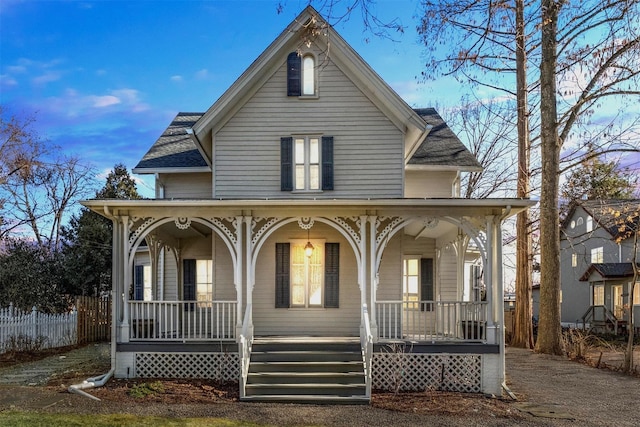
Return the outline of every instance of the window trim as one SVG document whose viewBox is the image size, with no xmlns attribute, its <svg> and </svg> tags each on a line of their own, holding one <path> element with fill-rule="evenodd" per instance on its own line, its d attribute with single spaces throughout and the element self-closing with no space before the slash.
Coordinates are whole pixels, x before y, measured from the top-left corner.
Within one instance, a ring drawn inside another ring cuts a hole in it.
<svg viewBox="0 0 640 427">
<path fill-rule="evenodd" d="M 322 156 L 322 135 L 298 135 L 293 137 L 293 151 L 292 155 L 293 175 L 293 192 L 321 192 L 323 179 L 322 170 L 323 161 Z M 299 165 L 303 165 L 304 169 L 304 188 L 298 188 L 297 171 Z M 311 140 L 317 140 L 317 162 L 311 163 Z M 317 170 L 317 188 L 311 188 L 311 169 L 314 165 Z M 298 163 L 297 155 L 298 153 L 297 148 L 299 139 L 303 141 L 303 163 Z"/>
<path fill-rule="evenodd" d="M 590 252 L 590 260 L 592 264 L 599 264 L 604 263 L 604 250 L 603 246 L 599 246 L 599 247 L 592 248 Z"/>
<path fill-rule="evenodd" d="M 316 65 L 318 61 L 315 55 L 311 52 L 304 52 L 300 57 L 301 62 L 300 71 L 300 98 L 305 99 L 316 99 L 318 96 L 318 68 Z M 307 70 L 305 63 L 305 59 L 310 59 L 312 68 L 310 73 L 311 75 L 311 84 L 313 85 L 313 89 L 311 93 L 305 93 Z"/>
</svg>

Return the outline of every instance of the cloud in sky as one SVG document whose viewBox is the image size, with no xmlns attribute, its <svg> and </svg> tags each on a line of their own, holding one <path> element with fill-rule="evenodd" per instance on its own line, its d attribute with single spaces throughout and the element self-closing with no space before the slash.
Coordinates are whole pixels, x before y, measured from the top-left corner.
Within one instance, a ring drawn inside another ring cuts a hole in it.
<svg viewBox="0 0 640 427">
<path fill-rule="evenodd" d="M 183 81 L 183 77 L 180 75 L 175 75 L 171 76 L 170 80 L 174 82 L 181 82 Z"/>
<path fill-rule="evenodd" d="M 209 77 L 209 71 L 206 69 L 201 69 L 195 73 L 195 78 L 199 80 L 203 80 Z"/>
<path fill-rule="evenodd" d="M 61 78 L 61 74 L 57 72 L 47 72 L 45 73 L 35 77 L 32 79 L 32 83 L 36 85 L 45 85 L 45 84 L 60 80 Z"/>
</svg>

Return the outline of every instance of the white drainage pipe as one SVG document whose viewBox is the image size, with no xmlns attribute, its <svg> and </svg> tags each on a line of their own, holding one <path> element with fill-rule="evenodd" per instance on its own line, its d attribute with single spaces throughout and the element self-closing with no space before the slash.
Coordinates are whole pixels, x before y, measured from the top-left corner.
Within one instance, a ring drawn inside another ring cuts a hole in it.
<svg viewBox="0 0 640 427">
<path fill-rule="evenodd" d="M 102 386 L 113 376 L 115 369 L 112 369 L 107 373 L 97 377 L 93 377 L 86 380 L 79 384 L 72 385 L 67 389 L 71 393 L 75 393 L 95 400 L 100 401 L 100 399 L 84 391 L 85 389 L 89 389 Z"/>
</svg>

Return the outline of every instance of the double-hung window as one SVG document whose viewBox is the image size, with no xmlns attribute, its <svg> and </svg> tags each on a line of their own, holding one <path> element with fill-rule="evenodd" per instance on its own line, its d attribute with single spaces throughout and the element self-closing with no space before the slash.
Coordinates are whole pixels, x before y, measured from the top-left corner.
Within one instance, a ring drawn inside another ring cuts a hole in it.
<svg viewBox="0 0 640 427">
<path fill-rule="evenodd" d="M 292 137 L 281 137 L 281 191 L 325 191 L 334 189 L 334 171 L 333 154 L 334 138 L 330 136 L 299 135 Z"/>
<path fill-rule="evenodd" d="M 403 263 L 403 298 L 407 309 L 414 310 L 419 309 L 422 311 L 433 311 L 434 289 L 434 277 L 433 258 L 406 257 Z"/>
<path fill-rule="evenodd" d="M 183 301 L 198 301 L 198 307 L 210 306 L 209 302 L 213 300 L 213 277 L 212 260 L 188 259 L 183 260 Z M 193 310 L 193 304 L 186 304 L 184 310 Z"/>
<path fill-rule="evenodd" d="M 320 145 L 318 137 L 297 137 L 294 139 L 295 163 L 295 190 L 320 190 Z"/>
<path fill-rule="evenodd" d="M 603 263 L 604 261 L 603 247 L 599 247 L 591 249 L 591 263 Z"/>
<path fill-rule="evenodd" d="M 136 265 L 134 269 L 134 300 L 141 301 L 151 301 L 153 298 L 152 292 L 151 271 L 151 265 Z"/>
</svg>

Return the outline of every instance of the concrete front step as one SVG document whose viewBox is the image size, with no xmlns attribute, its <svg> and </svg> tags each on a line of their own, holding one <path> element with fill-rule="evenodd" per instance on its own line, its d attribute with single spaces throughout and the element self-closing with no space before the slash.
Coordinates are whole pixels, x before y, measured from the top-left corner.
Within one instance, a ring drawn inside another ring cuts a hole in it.
<svg viewBox="0 0 640 427">
<path fill-rule="evenodd" d="M 303 362 L 307 361 L 314 362 L 339 362 L 362 361 L 362 354 L 360 351 L 356 352 L 346 351 L 290 350 L 280 350 L 264 351 L 253 348 L 251 355 L 251 362 L 276 361 L 294 361 Z"/>
<path fill-rule="evenodd" d="M 272 372 L 287 372 L 310 373 L 324 373 L 363 372 L 363 360 L 356 361 L 339 362 L 331 361 L 269 361 L 257 362 L 251 361 L 249 373 Z"/>
<path fill-rule="evenodd" d="M 248 384 L 306 384 L 311 383 L 318 384 L 365 385 L 365 381 L 362 370 L 359 372 L 263 372 L 249 373 L 248 380 Z"/>
<path fill-rule="evenodd" d="M 337 396 L 315 395 L 282 395 L 272 396 L 259 395 L 255 396 L 246 396 L 240 399 L 241 401 L 254 402 L 266 402 L 289 403 L 312 404 L 322 405 L 324 404 L 339 405 L 337 404 L 348 405 L 360 404 L 369 405 L 370 399 L 364 396 L 349 396 L 345 397 Z"/>
<path fill-rule="evenodd" d="M 306 396 L 310 395 L 337 396 L 341 397 L 358 396 L 364 397 L 366 393 L 366 388 L 364 384 L 342 384 L 322 383 L 310 383 L 292 384 L 288 383 L 280 384 L 246 384 L 246 395 L 251 396 L 267 396 L 290 395 L 295 395 Z"/>
<path fill-rule="evenodd" d="M 258 339 L 253 342 L 249 370 L 243 401 L 318 403 L 368 403 L 370 399 L 366 395 L 366 385 L 362 355 L 359 342 L 352 339 L 338 339 L 328 338 L 311 339 L 307 338 Z"/>
</svg>

